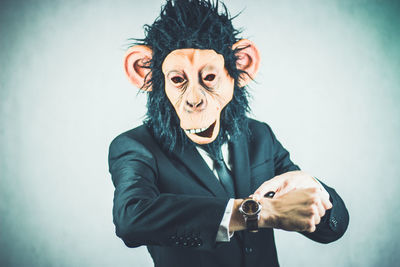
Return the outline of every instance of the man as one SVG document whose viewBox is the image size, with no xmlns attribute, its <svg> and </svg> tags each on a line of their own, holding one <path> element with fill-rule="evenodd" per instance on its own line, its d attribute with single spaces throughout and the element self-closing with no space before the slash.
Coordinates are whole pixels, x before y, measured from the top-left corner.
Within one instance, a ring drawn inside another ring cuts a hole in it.
<svg viewBox="0 0 400 267">
<path fill-rule="evenodd" d="M 146 36 L 128 50 L 125 59 L 125 71 L 130 81 L 136 86 L 148 92 L 147 117 L 145 124 L 116 137 L 110 146 L 109 165 L 115 189 L 113 214 L 117 235 L 130 247 L 146 245 L 156 266 L 279 266 L 273 235 L 273 228 L 299 232 L 318 242 L 327 243 L 339 239 L 344 233 L 348 224 L 348 213 L 342 200 L 335 191 L 302 170 L 290 160 L 289 154 L 279 142 L 267 124 L 247 118 L 248 105 L 246 87 L 258 71 L 260 59 L 257 47 L 249 40 L 239 39 L 224 4 L 222 13 L 218 10 L 222 3 L 203 0 L 168 0 L 154 24 L 146 26 Z"/>
</svg>

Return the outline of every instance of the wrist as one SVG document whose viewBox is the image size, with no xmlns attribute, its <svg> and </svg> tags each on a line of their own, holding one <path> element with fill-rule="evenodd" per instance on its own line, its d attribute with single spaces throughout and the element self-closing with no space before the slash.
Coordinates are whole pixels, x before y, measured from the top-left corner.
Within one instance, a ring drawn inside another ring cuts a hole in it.
<svg viewBox="0 0 400 267">
<path fill-rule="evenodd" d="M 229 226 L 229 232 L 232 232 L 244 230 L 246 229 L 246 224 L 244 219 L 242 215 L 239 211 L 239 208 L 241 204 L 243 201 L 243 199 L 235 199 L 234 201 L 231 218 Z"/>
<path fill-rule="evenodd" d="M 246 225 L 246 229 L 248 232 L 252 232 L 254 233 L 258 232 L 259 227 L 258 226 L 259 221 L 260 217 L 260 213 L 262 208 L 262 206 L 260 202 L 251 197 L 244 199 L 239 208 L 239 211 L 242 215 L 244 219 Z"/>
<path fill-rule="evenodd" d="M 258 224 L 259 228 L 275 228 L 277 220 L 277 216 L 274 208 L 274 204 L 275 204 L 277 200 L 270 199 L 266 198 L 265 198 L 261 200 L 262 209 L 260 213 L 260 218 Z"/>
</svg>

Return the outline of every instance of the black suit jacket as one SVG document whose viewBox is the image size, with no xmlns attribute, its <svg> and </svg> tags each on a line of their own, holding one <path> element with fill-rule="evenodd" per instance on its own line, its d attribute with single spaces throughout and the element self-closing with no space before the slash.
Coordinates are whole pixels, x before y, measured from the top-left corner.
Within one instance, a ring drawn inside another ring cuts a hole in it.
<svg viewBox="0 0 400 267">
<path fill-rule="evenodd" d="M 110 145 L 109 156 L 109 168 L 115 188 L 113 214 L 116 233 L 128 247 L 147 246 L 156 266 L 187 267 L 203 266 L 212 267 L 231 266 L 279 266 L 272 229 L 261 229 L 258 233 L 236 232 L 230 242 L 216 242 L 216 235 L 229 198 L 221 185 L 193 145 L 179 146 L 171 153 L 164 151 L 146 126 L 143 125 L 117 136 Z M 237 198 L 244 198 L 249 196 L 265 181 L 279 174 L 299 169 L 290 159 L 289 154 L 277 140 L 267 124 L 249 119 L 250 137 L 242 136 L 232 144 L 234 181 Z M 315 232 L 302 234 L 318 242 L 327 243 L 336 240 L 344 234 L 348 224 L 348 213 L 343 202 L 335 190 L 323 184 L 330 195 L 333 207 L 322 219 Z"/>
</svg>

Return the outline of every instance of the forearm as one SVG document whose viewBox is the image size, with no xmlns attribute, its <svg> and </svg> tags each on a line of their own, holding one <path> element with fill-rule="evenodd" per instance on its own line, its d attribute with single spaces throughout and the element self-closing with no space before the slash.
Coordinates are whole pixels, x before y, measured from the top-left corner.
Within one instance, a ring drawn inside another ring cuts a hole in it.
<svg viewBox="0 0 400 267">
<path fill-rule="evenodd" d="M 235 199 L 234 201 L 232 213 L 230 222 L 229 226 L 229 230 L 230 232 L 234 232 L 244 230 L 246 229 L 246 225 L 242 214 L 239 211 L 240 204 L 243 202 L 243 199 Z"/>
<path fill-rule="evenodd" d="M 219 198 L 209 197 L 198 197 L 183 195 L 165 194 L 161 194 L 155 198 L 141 199 L 134 198 L 126 195 L 117 195 L 114 201 L 114 207 L 113 212 L 117 235 L 124 241 L 127 246 L 133 247 L 143 245 L 154 245 L 196 247 L 203 249 L 209 249 L 215 246 L 215 239 L 218 226 L 228 200 Z"/>
</svg>

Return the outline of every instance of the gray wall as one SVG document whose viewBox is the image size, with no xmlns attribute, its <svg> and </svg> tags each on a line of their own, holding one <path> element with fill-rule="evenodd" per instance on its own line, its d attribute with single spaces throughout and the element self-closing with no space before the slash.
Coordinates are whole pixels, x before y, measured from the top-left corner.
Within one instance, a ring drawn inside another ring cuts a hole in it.
<svg viewBox="0 0 400 267">
<path fill-rule="evenodd" d="M 145 112 L 145 95 L 137 93 L 124 76 L 121 62 L 129 37 L 143 37 L 142 25 L 153 21 L 159 11 L 162 1 L 31 1 L 0 1 L 0 266 L 153 266 L 145 248 L 129 249 L 115 235 L 111 216 L 113 188 L 107 169 L 107 152 L 110 141 L 118 134 L 140 124 Z M 236 1 L 226 1 L 232 14 L 245 10 L 235 21 L 235 26 L 244 27 L 244 35 L 257 43 L 262 53 L 261 72 L 251 87 L 253 116 L 270 124 L 281 141 L 291 152 L 295 163 L 337 189 L 345 201 L 352 217 L 346 236 L 332 244 L 324 245 L 313 242 L 296 233 L 276 231 L 281 266 L 394 266 L 399 260 L 399 210 L 400 90 L 400 2 L 380 0 L 292 1 Z"/>
</svg>

